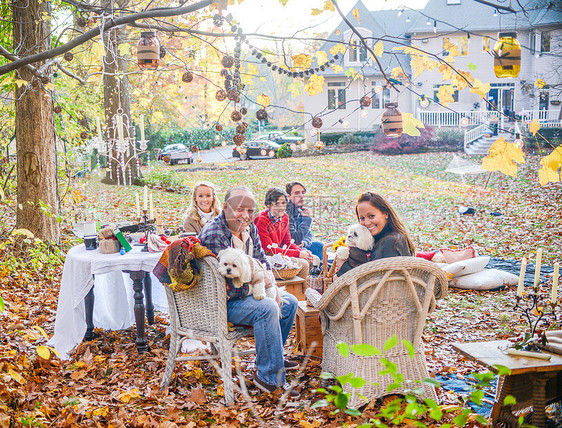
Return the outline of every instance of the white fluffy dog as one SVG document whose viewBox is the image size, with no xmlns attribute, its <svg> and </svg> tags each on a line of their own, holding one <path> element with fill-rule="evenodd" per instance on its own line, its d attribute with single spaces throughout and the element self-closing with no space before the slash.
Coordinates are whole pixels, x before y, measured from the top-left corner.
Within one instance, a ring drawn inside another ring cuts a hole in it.
<svg viewBox="0 0 562 428">
<path fill-rule="evenodd" d="M 350 259 L 350 263 L 353 267 L 365 262 L 356 263 L 352 263 L 350 256 L 353 260 L 355 253 L 359 253 L 358 259 L 362 259 L 364 254 L 370 251 L 374 243 L 374 239 L 367 228 L 359 224 L 349 225 L 345 242 L 346 246 L 340 246 L 336 251 L 337 257 L 341 260 L 345 260 Z"/>
<path fill-rule="evenodd" d="M 266 297 L 270 297 L 275 299 L 277 292 L 276 287 L 265 288 L 265 280 L 266 270 L 262 264 L 257 260 L 249 256 L 242 249 L 229 248 L 222 250 L 218 253 L 219 266 L 218 270 L 224 277 L 232 279 L 232 282 L 235 288 L 241 288 L 245 283 L 249 283 L 249 292 L 257 300 L 261 300 Z"/>
</svg>

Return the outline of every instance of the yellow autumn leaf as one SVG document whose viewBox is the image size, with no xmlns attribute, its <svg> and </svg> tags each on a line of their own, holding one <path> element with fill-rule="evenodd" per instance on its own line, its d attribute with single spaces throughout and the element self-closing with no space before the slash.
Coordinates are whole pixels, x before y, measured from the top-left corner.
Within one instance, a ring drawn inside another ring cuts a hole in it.
<svg viewBox="0 0 562 428">
<path fill-rule="evenodd" d="M 311 11 L 311 15 L 314 16 L 316 16 L 322 13 L 324 11 L 322 10 L 317 8 L 313 8 Z"/>
<path fill-rule="evenodd" d="M 535 119 L 529 124 L 529 131 L 534 135 L 532 136 L 536 136 L 536 134 L 541 127 L 540 123 Z"/>
<path fill-rule="evenodd" d="M 457 70 L 457 74 L 451 79 L 451 83 L 460 91 L 466 88 L 475 81 L 474 80 L 474 79 L 470 72 L 465 72 L 461 70 Z"/>
<path fill-rule="evenodd" d="M 536 86 L 541 89 L 546 85 L 546 84 L 543 79 L 539 78 L 535 83 L 535 87 Z"/>
<path fill-rule="evenodd" d="M 122 392 L 122 393 L 117 396 L 117 399 L 125 403 L 127 403 L 132 399 L 138 398 L 140 397 L 140 393 L 138 388 L 134 388 L 130 390 Z"/>
<path fill-rule="evenodd" d="M 7 373 L 17 382 L 21 384 L 24 383 L 24 380 L 20 373 L 17 372 L 10 368 Z"/>
<path fill-rule="evenodd" d="M 31 239 L 35 238 L 34 237 L 34 234 L 30 231 L 29 230 L 24 228 L 19 228 L 21 229 L 14 229 L 11 234 L 11 235 L 15 236 L 16 235 L 23 235 L 28 238 Z"/>
<path fill-rule="evenodd" d="M 384 51 L 384 46 L 382 41 L 378 41 L 373 48 L 373 52 L 374 52 L 376 56 L 381 57 Z"/>
<path fill-rule="evenodd" d="M 109 412 L 108 406 L 106 406 L 99 408 L 95 409 L 92 413 L 93 416 L 108 416 Z"/>
<path fill-rule="evenodd" d="M 331 67 L 336 73 L 341 73 L 339 72 L 343 71 L 343 67 L 341 66 L 336 64 L 332 64 Z"/>
<path fill-rule="evenodd" d="M 354 18 L 358 21 L 359 24 L 360 22 L 359 10 L 360 9 L 356 8 L 352 10 L 352 14 Z"/>
<path fill-rule="evenodd" d="M 27 85 L 28 82 L 25 80 L 19 79 L 15 79 L 14 83 L 19 87 Z"/>
<path fill-rule="evenodd" d="M 304 88 L 305 90 L 308 94 L 310 96 L 316 95 L 323 92 L 324 88 L 324 76 L 314 74 L 309 78 L 307 83 Z"/>
<path fill-rule="evenodd" d="M 292 56 L 293 62 L 293 66 L 297 68 L 301 68 L 303 70 L 307 69 L 311 66 L 313 61 L 313 57 L 309 55 L 303 53 L 296 55 Z"/>
<path fill-rule="evenodd" d="M 343 44 L 339 43 L 329 49 L 330 54 L 334 56 L 339 53 L 345 54 L 346 50 L 346 48 Z"/>
<path fill-rule="evenodd" d="M 425 128 L 424 123 L 414 117 L 412 113 L 402 113 L 402 121 L 403 133 L 412 136 L 419 136 L 422 134 L 418 128 Z"/>
<path fill-rule="evenodd" d="M 443 85 L 439 87 L 437 94 L 440 103 L 446 106 L 450 103 L 453 103 L 454 101 L 453 95 L 455 91 L 455 88 L 451 85 Z"/>
<path fill-rule="evenodd" d="M 257 97 L 256 102 L 262 106 L 264 108 L 265 108 L 271 104 L 271 100 L 270 97 L 265 94 L 262 94 Z"/>
<path fill-rule="evenodd" d="M 258 70 L 256 65 L 254 64 L 248 63 L 247 68 L 248 66 L 248 72 L 250 75 L 254 75 L 254 76 L 258 75 Z"/>
<path fill-rule="evenodd" d="M 479 79 L 475 79 L 473 86 L 470 90 L 471 94 L 472 93 L 478 94 L 481 98 L 485 98 L 486 92 L 487 94 L 490 90 L 491 86 L 489 83 L 483 84 Z"/>
<path fill-rule="evenodd" d="M 542 187 L 549 182 L 556 182 L 560 181 L 560 174 L 557 170 L 562 169 L 562 146 L 559 146 L 550 154 L 541 159 L 540 163 L 541 167 L 539 170 L 539 181 Z"/>
<path fill-rule="evenodd" d="M 395 79 L 403 78 L 406 77 L 402 67 L 394 67 L 391 71 L 391 77 Z"/>
<path fill-rule="evenodd" d="M 335 8 L 333 2 L 330 0 L 326 0 L 324 6 L 324 10 L 335 11 Z"/>
<path fill-rule="evenodd" d="M 55 89 L 55 85 L 52 83 L 48 83 L 44 85 L 44 89 L 47 90 L 53 90 Z"/>
<path fill-rule="evenodd" d="M 445 81 L 452 79 L 456 76 L 455 70 L 450 66 L 446 63 L 441 63 L 438 68 L 442 76 L 442 80 Z"/>
<path fill-rule="evenodd" d="M 317 51 L 314 56 L 318 59 L 317 60 L 318 65 L 322 65 L 328 62 L 327 53 L 324 51 Z"/>
<path fill-rule="evenodd" d="M 456 56 L 460 55 L 460 53 L 457 45 L 450 42 L 445 42 L 443 45 L 443 51 L 447 51 L 450 56 Z"/>
<path fill-rule="evenodd" d="M 46 339 L 48 339 L 48 337 L 46 333 L 42 327 L 38 326 L 32 326 L 32 328 L 33 328 L 40 332 L 42 336 Z"/>
<path fill-rule="evenodd" d="M 517 176 L 518 164 L 525 163 L 523 150 L 513 143 L 507 143 L 503 137 L 501 137 L 494 142 L 488 151 L 490 153 L 482 160 L 482 168 L 491 171 L 499 171 L 507 175 L 515 177 Z"/>
<path fill-rule="evenodd" d="M 155 122 L 159 122 L 163 120 L 164 116 L 162 112 L 158 111 L 154 111 L 152 115 Z"/>
<path fill-rule="evenodd" d="M 51 356 L 50 350 L 45 346 L 37 346 L 36 351 L 38 355 L 42 358 L 46 360 L 50 359 L 50 354 Z"/>
</svg>

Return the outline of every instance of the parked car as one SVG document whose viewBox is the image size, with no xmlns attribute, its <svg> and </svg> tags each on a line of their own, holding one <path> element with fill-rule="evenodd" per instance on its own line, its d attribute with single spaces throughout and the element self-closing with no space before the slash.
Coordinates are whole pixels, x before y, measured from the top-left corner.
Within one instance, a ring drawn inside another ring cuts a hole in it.
<svg viewBox="0 0 562 428">
<path fill-rule="evenodd" d="M 265 140 L 272 141 L 281 145 L 287 143 L 293 143 L 297 144 L 303 140 L 303 138 L 290 136 L 286 135 L 281 131 L 276 131 L 258 137 L 259 140 Z"/>
<path fill-rule="evenodd" d="M 276 142 L 265 140 L 252 140 L 250 141 L 245 141 L 240 147 L 246 149 L 245 153 L 241 154 L 238 147 L 235 147 L 232 154 L 233 157 L 238 157 L 242 160 L 254 158 L 277 158 L 277 150 L 282 146 Z"/>
<path fill-rule="evenodd" d="M 181 163 L 185 163 L 189 164 L 193 162 L 193 158 L 192 153 L 184 144 L 179 143 L 165 146 L 161 151 L 158 157 L 159 160 L 163 160 L 170 163 L 170 165 Z"/>
</svg>

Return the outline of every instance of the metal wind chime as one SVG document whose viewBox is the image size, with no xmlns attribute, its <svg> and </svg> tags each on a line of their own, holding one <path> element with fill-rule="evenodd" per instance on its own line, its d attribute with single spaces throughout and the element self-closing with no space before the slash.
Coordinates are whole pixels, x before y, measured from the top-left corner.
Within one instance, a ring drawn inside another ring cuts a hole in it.
<svg viewBox="0 0 562 428">
<path fill-rule="evenodd" d="M 97 148 L 100 155 L 107 157 L 107 161 L 110 180 L 116 180 L 118 185 L 129 185 L 133 183 L 133 177 L 132 164 L 136 163 L 137 170 L 140 170 L 141 162 L 140 155 L 144 153 L 150 154 L 147 150 L 147 146 L 148 140 L 145 139 L 144 124 L 144 114 L 140 118 L 140 124 L 141 138 L 138 142 L 138 149 L 135 137 L 135 128 L 131 123 L 130 119 L 120 107 L 111 120 L 111 124 L 106 131 L 106 143 L 103 142 L 101 136 L 102 135 L 98 120 L 98 143 Z M 115 171 L 112 167 L 111 164 L 115 164 Z"/>
</svg>

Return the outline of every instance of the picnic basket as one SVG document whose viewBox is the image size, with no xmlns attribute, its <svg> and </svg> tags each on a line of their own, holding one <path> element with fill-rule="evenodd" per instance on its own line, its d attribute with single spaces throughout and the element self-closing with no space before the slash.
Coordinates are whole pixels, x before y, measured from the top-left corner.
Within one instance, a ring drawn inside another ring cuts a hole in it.
<svg viewBox="0 0 562 428">
<path fill-rule="evenodd" d="M 273 268 L 272 270 L 275 278 L 281 280 L 285 280 L 294 278 L 297 274 L 299 272 L 300 268 L 295 268 L 277 269 Z"/>
<path fill-rule="evenodd" d="M 333 281 L 333 277 L 335 273 L 336 265 L 336 258 L 332 263 L 332 264 L 328 270 L 328 257 L 327 250 L 333 247 L 333 243 L 329 243 L 323 246 L 322 270 L 320 274 L 316 277 L 309 275 L 307 278 L 307 288 L 312 288 L 322 293 Z"/>
</svg>

